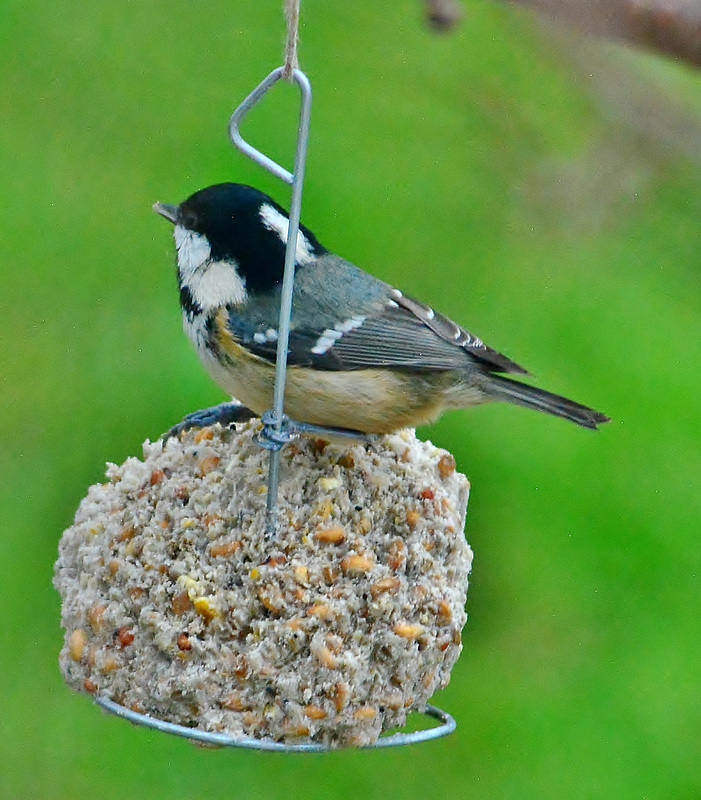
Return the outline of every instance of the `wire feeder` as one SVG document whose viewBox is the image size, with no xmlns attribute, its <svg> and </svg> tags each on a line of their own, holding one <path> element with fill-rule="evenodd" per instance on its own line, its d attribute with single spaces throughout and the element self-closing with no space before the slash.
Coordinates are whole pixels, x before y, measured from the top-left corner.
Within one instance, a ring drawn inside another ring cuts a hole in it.
<svg viewBox="0 0 701 800">
<path fill-rule="evenodd" d="M 299 15 L 299 0 L 289 0 L 286 7 L 288 18 L 288 43 L 285 65 L 271 72 L 244 100 L 233 113 L 228 127 L 232 143 L 245 155 L 292 188 L 278 333 L 274 398 L 274 408 L 263 415 L 264 431 L 259 444 L 270 450 L 266 521 L 268 534 L 275 535 L 281 449 L 290 440 L 304 433 L 340 433 L 357 439 L 360 435 L 293 422 L 283 412 L 294 276 L 296 245 L 300 222 L 304 175 L 306 163 L 312 96 L 311 85 L 306 75 L 296 67 L 297 28 Z M 283 78 L 300 86 L 301 102 L 297 143 L 293 174 L 245 141 L 240 132 L 240 124 L 246 115 Z M 290 753 L 297 752 L 325 752 L 335 749 L 315 742 L 300 742 L 290 743 L 210 732 L 182 726 L 133 711 L 106 698 L 97 697 L 94 702 L 106 711 L 138 725 L 185 738 L 204 745 Z M 428 704 L 422 713 L 441 722 L 438 726 L 409 733 L 397 733 L 381 737 L 374 744 L 366 745 L 361 749 L 387 748 L 430 741 L 454 733 L 457 724 L 451 715 Z"/>
</svg>

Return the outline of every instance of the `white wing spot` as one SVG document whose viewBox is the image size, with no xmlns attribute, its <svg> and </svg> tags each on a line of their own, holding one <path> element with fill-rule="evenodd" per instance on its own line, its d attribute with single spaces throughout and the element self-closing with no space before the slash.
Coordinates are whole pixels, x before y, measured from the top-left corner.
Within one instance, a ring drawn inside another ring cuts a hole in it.
<svg viewBox="0 0 701 800">
<path fill-rule="evenodd" d="M 341 334 L 349 332 L 361 326 L 367 317 L 361 316 L 358 317 L 353 317 L 335 325 L 335 331 L 341 332 Z"/>
<path fill-rule="evenodd" d="M 366 316 L 358 316 L 346 320 L 335 325 L 333 329 L 325 329 L 311 350 L 312 354 L 321 355 L 326 353 L 335 343 L 339 339 L 345 334 L 360 327 L 366 320 Z"/>
<path fill-rule="evenodd" d="M 259 331 L 253 334 L 253 341 L 259 344 L 264 344 L 270 342 L 275 342 L 278 337 L 277 332 L 274 328 L 269 328 L 264 332 Z"/>
<path fill-rule="evenodd" d="M 399 299 L 403 297 L 403 293 L 399 290 L 395 288 L 394 287 L 391 291 L 392 296 Z"/>
<path fill-rule="evenodd" d="M 334 344 L 336 340 L 335 338 L 327 337 L 322 335 L 317 341 L 311 352 L 317 355 L 322 355 L 326 353 Z"/>
<path fill-rule="evenodd" d="M 287 244 L 289 229 L 289 219 L 268 203 L 266 203 L 260 206 L 259 214 L 263 225 L 268 229 L 275 232 L 281 240 L 283 244 Z M 295 256 L 297 264 L 302 265 L 313 261 L 316 257 L 310 243 L 300 230 L 298 233 L 296 252 Z"/>
</svg>

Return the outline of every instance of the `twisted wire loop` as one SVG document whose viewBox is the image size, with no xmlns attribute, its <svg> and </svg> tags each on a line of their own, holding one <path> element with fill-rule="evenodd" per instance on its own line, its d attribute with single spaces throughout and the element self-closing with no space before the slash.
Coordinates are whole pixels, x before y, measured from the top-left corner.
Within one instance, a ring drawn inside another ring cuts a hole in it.
<svg viewBox="0 0 701 800">
<path fill-rule="evenodd" d="M 377 435 L 367 434 L 352 430 L 322 426 L 291 420 L 286 414 L 282 415 L 281 425 L 278 425 L 278 419 L 274 410 L 268 410 L 260 417 L 263 424 L 262 430 L 255 437 L 258 444 L 265 449 L 272 451 L 278 451 L 288 444 L 304 435 L 344 440 L 354 444 L 371 444 L 377 439 Z"/>
<path fill-rule="evenodd" d="M 205 731 L 168 722 L 135 711 L 106 698 L 97 697 L 94 702 L 105 711 L 127 720 L 133 724 L 181 737 L 200 744 L 216 747 L 234 747 L 252 750 L 286 752 L 327 752 L 339 749 L 313 742 L 279 742 L 269 739 L 257 739 L 250 737 L 235 737 L 228 734 Z M 381 737 L 374 744 L 362 745 L 359 749 L 372 749 L 394 747 L 420 743 L 441 738 L 455 732 L 457 724 L 450 714 L 428 704 L 421 713 L 428 717 L 440 721 L 438 726 L 409 733 L 396 733 Z"/>
<path fill-rule="evenodd" d="M 298 424 L 294 423 L 286 414 L 282 414 L 282 418 L 279 422 L 275 410 L 269 410 L 262 415 L 261 420 L 263 424 L 263 428 L 256 437 L 256 441 L 261 447 L 270 451 L 280 451 L 283 447 L 299 437 L 301 434 Z"/>
</svg>

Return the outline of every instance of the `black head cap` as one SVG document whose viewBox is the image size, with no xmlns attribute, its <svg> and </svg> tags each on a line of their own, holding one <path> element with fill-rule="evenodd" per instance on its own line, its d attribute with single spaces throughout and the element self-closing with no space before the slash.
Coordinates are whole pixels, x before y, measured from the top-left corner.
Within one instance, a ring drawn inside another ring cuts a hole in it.
<svg viewBox="0 0 701 800">
<path fill-rule="evenodd" d="M 266 290 L 283 280 L 285 245 L 278 231 L 265 224 L 260 210 L 267 205 L 287 219 L 287 213 L 267 195 L 252 187 L 233 183 L 225 183 L 212 186 L 196 192 L 180 205 L 177 215 L 177 222 L 184 227 L 206 236 L 211 248 L 212 257 L 216 260 L 228 259 L 235 261 L 249 291 Z M 303 226 L 299 227 L 314 255 L 321 255 L 325 251 L 312 232 Z"/>
</svg>

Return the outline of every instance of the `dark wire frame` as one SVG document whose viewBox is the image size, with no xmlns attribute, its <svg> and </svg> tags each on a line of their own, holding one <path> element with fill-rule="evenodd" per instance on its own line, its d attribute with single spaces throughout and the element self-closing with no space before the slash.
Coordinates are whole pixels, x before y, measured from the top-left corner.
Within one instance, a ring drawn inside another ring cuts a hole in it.
<svg viewBox="0 0 701 800">
<path fill-rule="evenodd" d="M 274 408 L 263 415 L 264 429 L 258 442 L 270 452 L 267 503 L 267 529 L 269 535 L 274 536 L 277 522 L 277 503 L 281 449 L 287 442 L 305 433 L 323 434 L 327 432 L 356 439 L 364 438 L 362 434 L 326 429 L 289 420 L 284 413 L 284 398 L 291 313 L 297 236 L 299 231 L 304 173 L 306 162 L 312 95 L 310 81 L 300 69 L 294 69 L 289 78 L 301 90 L 301 106 L 294 169 L 291 173 L 244 140 L 238 127 L 245 116 L 285 74 L 285 67 L 279 67 L 268 75 L 244 100 L 233 113 L 229 125 L 229 133 L 232 143 L 246 156 L 292 187 L 292 193 L 286 249 L 277 345 Z M 182 726 L 134 711 L 105 697 L 96 697 L 94 702 L 104 710 L 137 725 L 178 736 L 200 744 L 215 747 L 234 747 L 262 751 L 320 753 L 339 749 L 312 741 L 279 742 L 274 740 L 239 737 Z M 458 725 L 451 715 L 432 705 L 427 705 L 420 713 L 439 721 L 440 725 L 409 733 L 400 732 L 380 737 L 373 744 L 361 745 L 362 749 L 387 748 L 430 741 L 452 734 Z"/>
</svg>

